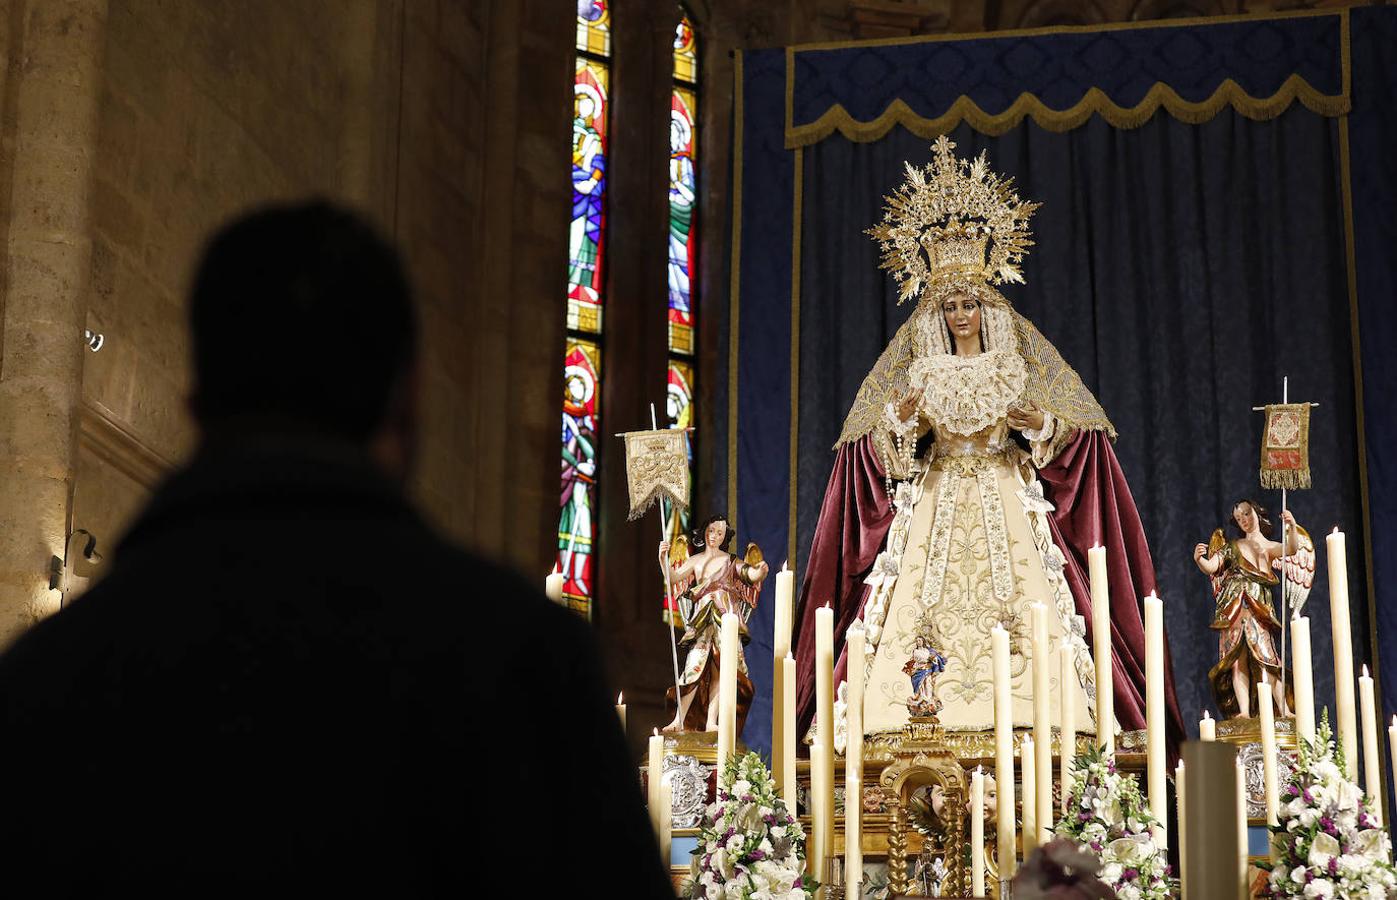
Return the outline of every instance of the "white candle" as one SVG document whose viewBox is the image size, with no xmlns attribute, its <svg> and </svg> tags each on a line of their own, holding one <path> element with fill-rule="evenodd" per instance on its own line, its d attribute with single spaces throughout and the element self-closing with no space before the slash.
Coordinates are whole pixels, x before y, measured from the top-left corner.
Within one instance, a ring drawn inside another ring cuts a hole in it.
<svg viewBox="0 0 1397 900">
<path fill-rule="evenodd" d="M 1249 881 L 1248 877 L 1249 869 L 1248 838 L 1246 807 L 1245 770 L 1239 754 L 1235 762 L 1237 785 L 1236 803 L 1237 809 L 1238 846 L 1239 847 L 1238 896 L 1239 900 L 1250 900 Z"/>
<path fill-rule="evenodd" d="M 978 766 L 972 775 L 971 788 L 971 843 L 972 865 L 972 895 L 976 897 L 985 897 L 985 854 L 984 809 L 985 778 L 982 767 Z"/>
<path fill-rule="evenodd" d="M 847 690 L 847 742 L 845 760 L 845 792 L 846 896 L 857 896 L 859 892 L 856 886 L 861 883 L 863 869 L 861 839 L 861 804 L 862 784 L 864 673 L 865 629 L 857 618 L 846 633 L 848 667 Z"/>
<path fill-rule="evenodd" d="M 783 782 L 781 786 L 782 795 L 793 817 L 797 813 L 797 797 L 796 740 L 795 710 L 796 662 L 789 653 L 782 661 L 784 677 L 782 685 L 784 695 L 783 706 L 784 727 L 782 733 L 783 745 L 781 749 Z"/>
<path fill-rule="evenodd" d="M 662 862 L 667 875 L 672 865 L 672 801 L 671 782 L 661 777 L 660 798 L 661 809 L 660 822 L 660 848 Z"/>
<path fill-rule="evenodd" d="M 1107 754 L 1114 754 L 1114 732 L 1115 728 L 1109 591 L 1105 547 L 1096 546 L 1089 549 L 1088 556 L 1092 603 L 1092 629 L 1096 682 L 1097 744 L 1104 747 Z"/>
<path fill-rule="evenodd" d="M 784 745 L 785 711 L 784 669 L 783 662 L 786 656 L 790 654 L 793 607 L 794 573 L 783 563 L 782 569 L 775 575 L 776 591 L 776 602 L 774 607 L 772 721 L 772 776 L 779 789 L 785 782 L 784 766 L 785 762 L 784 756 L 780 751 Z"/>
<path fill-rule="evenodd" d="M 1392 770 L 1394 779 L 1397 779 L 1397 715 L 1393 715 L 1392 722 L 1388 730 L 1389 742 L 1389 751 L 1391 756 Z M 1397 792 L 1397 780 L 1394 783 L 1394 792 Z"/>
<path fill-rule="evenodd" d="M 1001 879 L 1012 878 L 1016 865 L 1015 856 L 1013 716 L 1010 672 L 1009 633 L 998 624 L 992 628 L 992 649 L 995 705 L 996 767 L 995 774 L 999 798 L 997 805 L 997 838 L 999 873 Z"/>
<path fill-rule="evenodd" d="M 545 585 L 545 592 L 548 598 L 555 603 L 564 604 L 563 593 L 563 589 L 565 578 L 555 565 L 553 572 L 546 576 Z"/>
<path fill-rule="evenodd" d="M 1164 634 L 1162 601 L 1152 592 L 1143 600 L 1146 649 L 1146 691 L 1148 803 L 1158 822 L 1153 831 L 1156 842 L 1162 847 L 1168 847 L 1166 779 L 1166 769 L 1164 691 Z"/>
<path fill-rule="evenodd" d="M 1050 688 L 1050 657 L 1048 641 L 1047 608 L 1041 601 L 1030 605 L 1030 617 L 1032 632 L 1033 690 L 1035 766 L 1035 774 L 1042 775 L 1037 779 L 1034 809 L 1036 826 L 1035 845 L 1049 841 L 1053 820 L 1051 799 L 1052 787 Z"/>
<path fill-rule="evenodd" d="M 729 612 L 722 615 L 720 638 L 719 702 L 718 717 L 719 724 L 717 741 L 718 763 L 720 768 L 725 765 L 735 751 L 737 700 L 737 682 L 739 650 L 739 619 L 735 613 Z"/>
<path fill-rule="evenodd" d="M 1212 718 L 1208 710 L 1204 710 L 1202 719 L 1200 719 L 1199 726 L 1200 740 L 1206 742 L 1216 741 L 1216 722 Z"/>
<path fill-rule="evenodd" d="M 1060 776 L 1062 811 L 1066 815 L 1073 786 L 1073 765 L 1076 745 L 1075 730 L 1075 689 L 1079 686 L 1070 646 L 1064 641 L 1059 650 L 1060 662 L 1060 760 Z"/>
<path fill-rule="evenodd" d="M 825 811 L 821 822 L 821 850 L 826 857 L 833 854 L 834 812 L 833 792 L 834 788 L 834 697 L 833 674 L 835 660 L 833 648 L 834 614 L 827 604 L 816 611 L 816 739 L 822 748 L 820 758 L 822 794 L 820 802 Z M 825 864 L 823 857 L 819 864 L 823 872 Z"/>
<path fill-rule="evenodd" d="M 1185 830 L 1186 816 L 1186 775 L 1184 762 L 1181 758 L 1176 765 L 1175 776 L 1175 789 L 1177 801 L 1177 812 L 1178 832 L 1177 837 L 1180 865 L 1179 871 L 1180 877 L 1180 900 L 1187 895 L 1186 877 L 1187 869 L 1187 843 Z"/>
<path fill-rule="evenodd" d="M 1293 618 L 1290 623 L 1293 654 L 1293 687 L 1295 698 L 1295 726 L 1298 737 L 1312 744 L 1315 739 L 1315 715 L 1309 618 L 1301 616 Z"/>
<path fill-rule="evenodd" d="M 1336 527 L 1326 538 L 1335 678 L 1336 718 L 1349 780 L 1356 782 L 1358 777 L 1357 760 L 1357 728 L 1353 681 L 1354 677 L 1346 563 L 1345 534 Z"/>
<path fill-rule="evenodd" d="M 1035 742 L 1031 736 L 1025 734 L 1021 746 L 1022 771 L 1021 775 L 1022 793 L 1022 828 L 1021 843 L 1023 856 L 1026 860 L 1038 845 L 1037 810 L 1037 790 Z"/>
<path fill-rule="evenodd" d="M 811 807 L 811 824 L 807 857 L 807 869 L 815 880 L 823 884 L 825 879 L 825 860 L 828 852 L 825 842 L 826 831 L 825 822 L 828 815 L 825 805 L 826 789 L 826 769 L 823 758 L 823 746 L 818 740 L 813 742 L 810 749 Z"/>
<path fill-rule="evenodd" d="M 1379 758 L 1374 683 L 1365 664 L 1359 679 L 1359 692 L 1361 708 L 1363 743 L 1365 788 L 1371 804 L 1372 813 L 1380 827 L 1382 823 L 1381 767 Z"/>
<path fill-rule="evenodd" d="M 658 839 L 661 832 L 660 818 L 661 802 L 661 790 L 660 786 L 662 770 L 663 750 L 663 739 L 656 728 L 649 739 L 648 748 L 647 789 L 647 804 L 651 819 L 652 827 Z"/>
<path fill-rule="evenodd" d="M 1257 686 L 1263 768 L 1263 781 L 1268 825 L 1273 826 L 1277 825 L 1279 804 L 1278 792 L 1277 745 L 1274 723 L 1274 705 L 1272 684 L 1268 682 L 1259 682 Z"/>
</svg>

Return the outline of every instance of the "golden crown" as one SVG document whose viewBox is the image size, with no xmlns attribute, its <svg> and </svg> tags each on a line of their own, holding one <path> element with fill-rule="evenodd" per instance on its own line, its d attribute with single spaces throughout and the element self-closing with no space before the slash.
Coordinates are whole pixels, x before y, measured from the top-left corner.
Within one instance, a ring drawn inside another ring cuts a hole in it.
<svg viewBox="0 0 1397 900">
<path fill-rule="evenodd" d="M 888 197 L 882 222 L 865 232 L 878 239 L 883 255 L 881 266 L 892 272 L 900 287 L 899 303 L 922 295 L 923 289 L 943 280 L 967 278 L 997 284 L 1024 282 L 1019 264 L 1032 242 L 1027 222 L 1039 204 L 1021 200 L 1013 190 L 1013 178 L 1002 178 L 989 170 L 985 151 L 972 161 L 953 155 L 955 144 L 943 135 L 933 144 L 933 162 L 921 168 L 906 163 L 907 181 Z"/>
</svg>

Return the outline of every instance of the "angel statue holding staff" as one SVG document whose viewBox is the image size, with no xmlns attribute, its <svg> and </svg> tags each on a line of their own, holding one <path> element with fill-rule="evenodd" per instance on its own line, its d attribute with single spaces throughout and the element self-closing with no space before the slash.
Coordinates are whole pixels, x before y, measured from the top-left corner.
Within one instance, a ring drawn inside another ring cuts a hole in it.
<svg viewBox="0 0 1397 900">
<path fill-rule="evenodd" d="M 1116 715 L 1120 728 L 1144 728 L 1145 650 L 1140 598 L 1155 589 L 1155 573 L 1137 510 L 1111 446 L 1115 431 L 1097 400 L 1044 336 L 995 287 L 1023 280 L 1020 265 L 1031 242 L 1028 221 L 1037 204 L 1019 200 L 1011 181 L 991 172 L 985 153 L 972 161 L 955 156 L 953 143 L 942 135 L 927 166 L 906 165 L 907 181 L 888 199 L 883 220 L 869 232 L 880 242 L 884 263 L 915 308 L 867 375 L 844 422 L 802 585 L 797 652 L 799 711 L 809 724 L 814 704 L 814 614 L 828 599 L 835 610 L 837 643 L 857 616 L 867 632 L 865 732 L 899 733 L 910 718 L 905 661 L 918 650 L 918 637 L 932 633 L 945 663 L 928 702 L 947 731 L 981 731 L 993 726 L 991 628 L 1002 624 L 1011 634 L 1016 726 L 1031 725 L 1029 604 L 1038 600 L 1048 606 L 1051 653 L 1067 645 L 1078 677 L 1063 685 L 1052 675 L 1052 716 L 1065 691 L 1076 692 L 1080 732 L 1094 731 L 1095 687 L 1088 629 L 1111 628 Z M 1111 597 L 1110 622 L 1092 622 L 1086 559 L 1094 545 L 1106 546 Z M 1171 732 L 1182 734 L 1170 669 L 1166 666 Z M 851 662 L 841 646 L 834 679 L 841 683 Z"/>
<path fill-rule="evenodd" d="M 725 516 L 715 514 L 697 528 L 691 538 L 694 552 L 690 554 L 690 542 L 682 535 L 659 545 L 660 566 L 669 569 L 669 583 L 684 623 L 684 635 L 679 645 L 686 655 L 676 688 L 668 690 L 666 698 L 676 706 L 675 718 L 662 729 L 667 732 L 709 730 L 718 730 L 718 683 L 721 619 L 725 612 L 737 612 L 740 622 L 740 639 L 742 646 L 750 641 L 747 624 L 769 570 L 757 545 L 749 543 L 744 557 L 738 558 L 725 550 L 734 533 Z M 742 730 L 754 691 L 740 647 L 737 672 L 737 733 Z"/>
</svg>

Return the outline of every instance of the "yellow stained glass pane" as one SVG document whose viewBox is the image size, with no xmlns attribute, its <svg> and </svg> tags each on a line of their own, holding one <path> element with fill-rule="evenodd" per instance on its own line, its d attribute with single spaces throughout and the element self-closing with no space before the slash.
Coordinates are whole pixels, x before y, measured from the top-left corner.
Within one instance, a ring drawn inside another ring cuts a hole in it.
<svg viewBox="0 0 1397 900">
<path fill-rule="evenodd" d="M 577 0 L 577 49 L 583 51 L 605 56 L 610 55 L 610 12 L 611 0 Z"/>
<path fill-rule="evenodd" d="M 686 13 L 682 17 L 676 29 L 674 45 L 674 79 L 696 84 L 698 76 L 698 61 L 695 35 L 690 18 Z"/>
</svg>

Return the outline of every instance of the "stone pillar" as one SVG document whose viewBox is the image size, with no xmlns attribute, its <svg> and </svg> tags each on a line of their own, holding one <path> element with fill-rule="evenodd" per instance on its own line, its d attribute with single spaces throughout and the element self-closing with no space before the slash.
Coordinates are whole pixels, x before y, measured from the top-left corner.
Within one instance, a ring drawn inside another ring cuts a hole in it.
<svg viewBox="0 0 1397 900">
<path fill-rule="evenodd" d="M 81 393 L 83 338 L 91 244 L 89 196 L 96 138 L 107 0 L 13 0 L 8 50 L 13 64 L 4 97 L 3 127 L 11 152 L 0 160 L 0 201 L 4 276 L 0 310 L 0 522 L 0 643 L 8 644 L 36 620 L 58 608 L 59 594 L 48 589 L 49 558 L 62 555 L 68 527 L 76 444 L 76 412 Z"/>
</svg>

